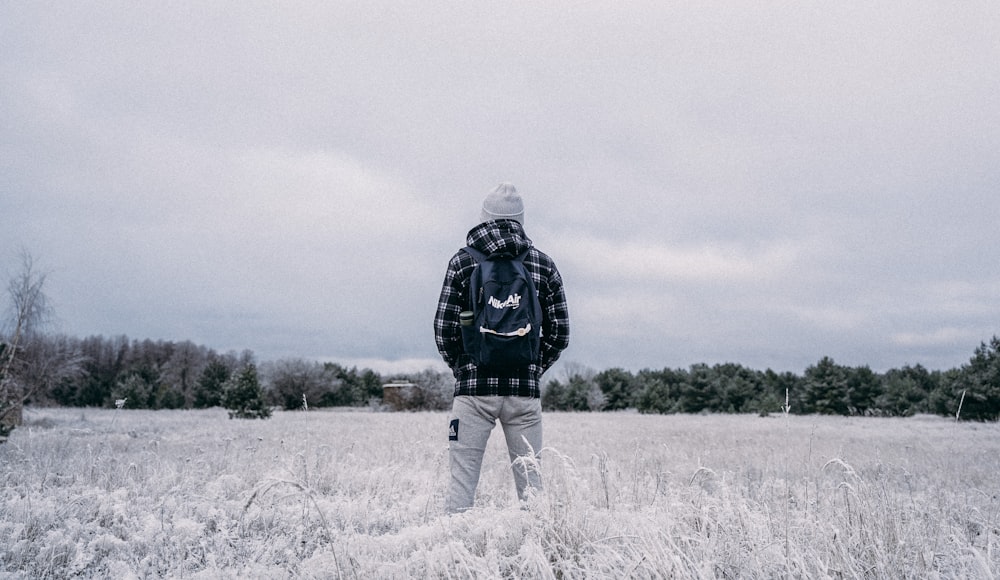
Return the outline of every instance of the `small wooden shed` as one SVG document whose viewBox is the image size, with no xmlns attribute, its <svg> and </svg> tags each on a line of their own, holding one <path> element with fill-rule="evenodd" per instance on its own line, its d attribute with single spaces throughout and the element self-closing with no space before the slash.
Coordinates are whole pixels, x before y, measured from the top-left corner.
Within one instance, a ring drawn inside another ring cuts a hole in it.
<svg viewBox="0 0 1000 580">
<path fill-rule="evenodd" d="M 412 401 L 416 399 L 420 390 L 418 386 L 405 380 L 394 380 L 390 382 L 383 384 L 383 404 L 392 410 L 397 411 L 404 410 L 410 407 Z"/>
</svg>

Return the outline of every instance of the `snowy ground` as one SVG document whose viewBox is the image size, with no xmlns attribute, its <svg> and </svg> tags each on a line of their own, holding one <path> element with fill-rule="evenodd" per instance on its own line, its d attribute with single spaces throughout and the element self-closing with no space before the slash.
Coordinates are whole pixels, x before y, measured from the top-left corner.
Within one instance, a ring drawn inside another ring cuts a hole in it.
<svg viewBox="0 0 1000 580">
<path fill-rule="evenodd" d="M 940 418 L 883 419 L 786 416 L 646 416 L 628 413 L 546 414 L 543 468 L 547 490 L 522 510 L 516 503 L 501 433 L 493 433 L 475 511 L 452 517 L 442 515 L 447 461 L 447 416 L 442 413 L 380 413 L 365 411 L 278 412 L 268 421 L 227 420 L 225 411 L 140 411 L 33 409 L 0 452 L 0 576 L 14 578 L 110 577 L 259 578 L 401 578 L 414 577 L 643 578 L 904 577 L 991 578 L 1000 573 L 1000 424 L 959 424 Z"/>
</svg>

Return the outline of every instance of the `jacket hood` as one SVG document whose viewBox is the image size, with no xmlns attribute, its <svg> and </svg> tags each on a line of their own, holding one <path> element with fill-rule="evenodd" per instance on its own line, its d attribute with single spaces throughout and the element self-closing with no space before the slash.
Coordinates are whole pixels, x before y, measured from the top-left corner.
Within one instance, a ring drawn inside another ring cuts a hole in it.
<svg viewBox="0 0 1000 580">
<path fill-rule="evenodd" d="M 514 256 L 521 254 L 532 246 L 532 241 L 527 237 L 521 224 L 511 219 L 485 221 L 468 232 L 467 245 L 489 256 L 504 253 Z"/>
</svg>

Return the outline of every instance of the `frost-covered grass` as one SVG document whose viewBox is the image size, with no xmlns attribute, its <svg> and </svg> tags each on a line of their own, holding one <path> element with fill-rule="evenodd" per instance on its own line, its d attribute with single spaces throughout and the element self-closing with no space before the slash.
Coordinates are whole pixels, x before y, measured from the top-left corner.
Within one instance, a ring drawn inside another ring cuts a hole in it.
<svg viewBox="0 0 1000 580">
<path fill-rule="evenodd" d="M 645 416 L 634 414 L 546 414 L 543 469 L 547 490 L 522 510 L 517 504 L 500 431 L 494 432 L 487 455 L 477 509 L 451 518 L 442 514 L 447 476 L 446 413 L 279 412 L 267 421 L 228 420 L 224 411 L 141 411 L 34 409 L 0 451 L 0 576 L 18 578 L 106 577 L 271 578 L 527 577 L 532 578 L 772 578 L 776 577 L 841 578 L 991 578 L 1000 572 L 1000 424 L 959 424 L 939 418 L 884 419 L 787 416 Z"/>
</svg>

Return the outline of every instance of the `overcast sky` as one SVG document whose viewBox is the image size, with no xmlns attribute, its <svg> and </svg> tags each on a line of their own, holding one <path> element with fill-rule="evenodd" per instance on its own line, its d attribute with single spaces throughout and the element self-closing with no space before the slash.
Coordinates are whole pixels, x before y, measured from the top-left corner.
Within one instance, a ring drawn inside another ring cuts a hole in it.
<svg viewBox="0 0 1000 580">
<path fill-rule="evenodd" d="M 571 343 L 562 360 L 595 368 L 659 368 L 725 362 L 799 373 L 823 357 L 882 371 L 912 363 L 941 370 L 960 366 L 1000 329 L 1000 8 L 996 1 L 776 2 L 365 2 L 5 2 L 0 5 L 0 273 L 12 274 L 24 247 L 46 273 L 60 333 L 194 341 L 221 351 L 252 349 L 261 361 L 297 356 L 390 370 L 441 365 L 433 342 L 432 319 L 446 264 L 478 217 L 481 200 L 500 180 L 513 182 L 525 198 L 527 235 L 555 260 L 565 279 L 572 323 Z"/>
</svg>

